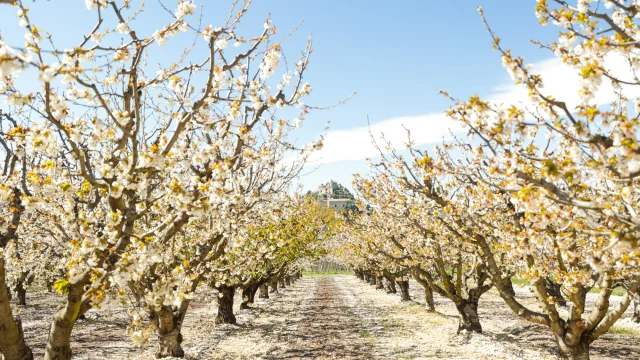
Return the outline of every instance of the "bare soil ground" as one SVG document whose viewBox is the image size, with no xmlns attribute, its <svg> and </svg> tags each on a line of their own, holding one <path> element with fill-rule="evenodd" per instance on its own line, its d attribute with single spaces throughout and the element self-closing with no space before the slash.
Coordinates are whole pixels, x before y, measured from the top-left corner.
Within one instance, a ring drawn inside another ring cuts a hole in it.
<svg viewBox="0 0 640 360">
<path fill-rule="evenodd" d="M 414 301 L 401 303 L 399 295 L 388 294 L 358 280 L 353 276 L 329 276 L 325 277 L 304 277 L 278 294 L 272 294 L 270 299 L 258 299 L 254 309 L 239 311 L 240 295 L 236 296 L 236 314 L 238 325 L 214 325 L 216 310 L 216 294 L 202 293 L 192 303 L 183 327 L 184 343 L 187 359 L 403 359 L 556 359 L 555 345 L 548 330 L 521 320 L 511 313 L 494 291 L 484 294 L 479 308 L 484 334 L 455 335 L 458 320 L 455 309 L 447 299 L 435 296 L 437 313 L 427 313 L 424 309 L 424 297 L 421 286 L 412 281 L 410 291 Z M 90 310 L 86 320 L 80 320 L 74 328 L 72 346 L 76 359 L 153 359 L 155 351 L 153 342 L 144 348 L 134 348 L 125 332 L 128 320 L 127 312 L 119 307 L 109 307 L 100 311 Z M 640 359 L 640 326 L 629 321 L 629 313 L 611 331 L 593 344 L 592 359 Z M 21 310 L 27 341 L 32 347 L 37 358 L 43 354 L 49 319 L 60 296 L 44 292 L 29 292 L 27 306 Z M 525 288 L 518 291 L 518 297 L 535 307 L 532 295 Z"/>
</svg>

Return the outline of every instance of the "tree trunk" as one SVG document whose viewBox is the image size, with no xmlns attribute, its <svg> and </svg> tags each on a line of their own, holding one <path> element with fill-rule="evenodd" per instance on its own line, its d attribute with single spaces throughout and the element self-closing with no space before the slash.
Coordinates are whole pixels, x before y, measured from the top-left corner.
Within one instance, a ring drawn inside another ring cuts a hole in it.
<svg viewBox="0 0 640 360">
<path fill-rule="evenodd" d="M 81 314 L 82 301 L 82 297 L 84 293 L 84 287 L 86 283 L 84 280 L 69 284 L 69 291 L 65 303 L 60 306 L 53 315 L 49 331 L 44 358 L 46 360 L 71 360 L 72 356 L 72 352 L 70 346 L 70 340 L 73 327 L 76 321 Z"/>
<path fill-rule="evenodd" d="M 423 287 L 425 295 L 425 307 L 428 312 L 435 312 L 435 306 L 432 288 L 431 288 L 430 283 L 426 278 L 422 277 L 416 269 L 413 274 L 414 279 Z"/>
<path fill-rule="evenodd" d="M 180 308 L 174 309 L 167 306 L 162 306 L 160 310 L 152 315 L 155 322 L 158 334 L 159 346 L 158 352 L 156 354 L 156 358 L 175 357 L 184 357 L 185 353 L 181 346 L 183 339 L 181 332 L 181 327 L 184 316 L 188 307 L 188 300 L 186 300 L 181 304 Z"/>
<path fill-rule="evenodd" d="M 386 283 L 387 292 L 388 294 L 395 293 L 393 294 L 397 293 L 395 282 L 394 280 L 388 277 L 385 277 Z"/>
<path fill-rule="evenodd" d="M 640 323 L 640 299 L 635 299 L 634 302 L 634 307 L 632 321 L 638 323 Z"/>
<path fill-rule="evenodd" d="M 22 306 L 26 306 L 26 297 L 27 287 L 32 283 L 34 279 L 34 275 L 29 271 L 27 271 L 22 273 L 18 279 L 14 288 L 17 296 L 18 305 Z"/>
<path fill-rule="evenodd" d="M 409 282 L 407 281 L 401 280 L 403 281 L 397 281 L 398 286 L 400 287 L 401 295 L 401 301 L 410 301 L 412 300 L 409 293 Z"/>
<path fill-rule="evenodd" d="M 368 281 L 370 285 L 374 285 L 375 286 L 377 282 L 377 277 L 373 274 L 369 274 Z"/>
<path fill-rule="evenodd" d="M 291 278 L 290 276 L 286 276 L 285 279 L 285 283 L 287 287 L 291 286 Z"/>
<path fill-rule="evenodd" d="M 67 306 L 62 305 L 54 314 L 52 322 L 50 326 L 49 335 L 45 352 L 45 360 L 71 360 L 72 356 L 72 352 L 70 346 L 70 339 L 72 330 L 77 316 L 72 309 L 69 311 Z"/>
<path fill-rule="evenodd" d="M 511 278 L 505 278 L 503 282 L 503 292 L 507 295 L 513 297 L 515 297 L 515 291 L 513 287 L 513 282 L 512 284 Z"/>
<path fill-rule="evenodd" d="M 77 314 L 74 316 L 72 308 L 69 312 L 68 307 L 63 305 L 54 313 L 52 322 L 50 326 L 49 335 L 45 352 L 45 360 L 70 360 L 72 357 L 72 352 L 70 346 L 70 340 L 71 334 L 76 318 Z"/>
<path fill-rule="evenodd" d="M 255 290 L 257 289 L 257 285 L 250 285 L 242 289 L 242 302 L 240 306 L 240 309 L 248 309 L 252 308 L 248 305 L 254 303 Z"/>
<path fill-rule="evenodd" d="M 270 293 L 275 294 L 273 293 L 278 293 L 278 282 L 277 280 L 273 280 L 271 283 L 270 289 Z"/>
<path fill-rule="evenodd" d="M 5 278 L 4 258 L 0 255 L 0 347 L 1 357 L 5 360 L 32 360 L 33 356 L 29 347 L 25 344 L 21 321 L 13 317 L 10 301 L 7 295 L 8 291 Z"/>
<path fill-rule="evenodd" d="M 285 289 L 286 288 L 285 284 L 284 279 L 281 278 L 278 280 L 278 284 L 281 289 Z"/>
<path fill-rule="evenodd" d="M 219 324 L 236 324 L 236 319 L 233 313 L 233 304 L 235 291 L 235 287 L 231 286 L 226 286 L 224 285 L 217 289 L 219 290 L 221 296 L 218 297 L 218 313 L 214 323 Z"/>
<path fill-rule="evenodd" d="M 383 281 L 384 277 L 382 276 L 376 276 L 376 284 L 375 282 L 376 287 L 374 288 L 379 289 L 384 289 L 384 285 Z"/>
<path fill-rule="evenodd" d="M 243 310 L 251 308 L 248 306 L 249 300 L 250 287 L 246 287 L 242 289 L 242 300 L 240 305 L 240 309 Z"/>
<path fill-rule="evenodd" d="M 456 305 L 459 315 L 459 321 L 458 334 L 464 330 L 471 332 L 482 333 L 482 329 L 477 312 L 478 304 L 478 300 L 468 299 L 470 300 L 465 300 L 460 303 Z"/>
<path fill-rule="evenodd" d="M 556 338 L 560 352 L 562 358 L 569 360 L 590 360 L 590 347 L 589 343 L 585 340 L 581 340 L 577 345 L 573 346 L 569 346 L 561 339 Z"/>
<path fill-rule="evenodd" d="M 426 286 L 424 286 L 424 290 L 426 302 L 425 306 L 427 311 L 430 312 L 435 312 L 435 305 L 434 300 L 433 293 L 429 285 Z"/>
<path fill-rule="evenodd" d="M 265 299 L 269 299 L 269 293 L 268 286 L 265 282 L 265 284 L 262 284 L 259 288 L 260 293 L 259 294 L 259 298 Z"/>
<path fill-rule="evenodd" d="M 16 289 L 16 290 L 18 301 L 18 305 L 22 306 L 26 306 L 26 294 L 27 290 L 23 287 L 22 286 Z"/>
</svg>

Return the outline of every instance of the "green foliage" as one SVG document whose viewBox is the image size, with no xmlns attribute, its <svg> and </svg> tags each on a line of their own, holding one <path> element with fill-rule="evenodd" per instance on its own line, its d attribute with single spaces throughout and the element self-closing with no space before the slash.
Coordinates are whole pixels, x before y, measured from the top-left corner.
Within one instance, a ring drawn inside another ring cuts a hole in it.
<svg viewBox="0 0 640 360">
<path fill-rule="evenodd" d="M 626 336 L 639 337 L 640 337 L 640 332 L 636 329 L 613 325 L 609 330 L 609 332 L 618 334 Z"/>
<path fill-rule="evenodd" d="M 68 280 L 64 279 L 59 279 L 55 281 L 54 286 L 55 291 L 59 294 L 68 294 L 69 290 L 69 284 Z"/>
<path fill-rule="evenodd" d="M 620 287 L 613 289 L 612 294 L 612 296 L 623 296 L 626 294 L 626 290 L 624 288 Z M 599 287 L 593 287 L 590 291 L 590 293 L 600 294 L 598 293 L 600 293 L 602 289 Z"/>
</svg>

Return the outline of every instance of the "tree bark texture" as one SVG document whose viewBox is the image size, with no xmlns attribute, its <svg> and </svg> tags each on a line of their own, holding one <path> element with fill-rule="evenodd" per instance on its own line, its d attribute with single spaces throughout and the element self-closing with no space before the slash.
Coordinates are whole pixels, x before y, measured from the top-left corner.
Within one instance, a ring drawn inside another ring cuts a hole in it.
<svg viewBox="0 0 640 360">
<path fill-rule="evenodd" d="M 401 295 L 401 301 L 410 301 L 412 300 L 409 293 L 409 282 L 404 280 L 400 280 L 402 281 L 396 281 L 400 289 Z"/>
<path fill-rule="evenodd" d="M 478 315 L 477 311 L 478 307 L 478 300 L 468 299 L 455 304 L 459 314 L 459 325 L 457 333 L 464 331 L 474 332 L 478 333 L 482 333 L 482 329 Z"/>
<path fill-rule="evenodd" d="M 5 276 L 4 258 L 0 255 L 0 350 L 5 360 L 32 360 L 33 356 L 31 351 L 24 341 L 24 336 L 21 321 L 13 317 Z"/>
<path fill-rule="evenodd" d="M 218 313 L 214 323 L 219 324 L 236 324 L 236 319 L 233 313 L 233 304 L 235 292 L 235 287 L 231 286 L 226 286 L 224 285 L 218 288 L 220 295 L 218 298 Z"/>
<path fill-rule="evenodd" d="M 385 275 L 386 291 L 388 294 L 395 293 L 393 294 L 397 293 L 397 290 L 395 284 L 395 280 L 391 279 L 393 278 L 387 277 Z"/>
<path fill-rule="evenodd" d="M 267 283 L 263 284 L 259 287 L 259 298 L 265 299 L 269 299 L 269 291 Z"/>
</svg>

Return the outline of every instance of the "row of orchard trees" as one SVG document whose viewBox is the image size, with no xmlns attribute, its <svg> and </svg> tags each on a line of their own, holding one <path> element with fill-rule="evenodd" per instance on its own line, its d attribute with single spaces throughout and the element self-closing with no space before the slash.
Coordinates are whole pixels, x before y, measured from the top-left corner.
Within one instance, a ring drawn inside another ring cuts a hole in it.
<svg viewBox="0 0 640 360">
<path fill-rule="evenodd" d="M 309 155 L 322 142 L 300 147 L 288 140 L 290 131 L 300 126 L 310 108 L 301 101 L 312 89 L 303 79 L 311 52 L 310 41 L 297 62 L 278 72 L 283 53 L 270 20 L 261 23 L 255 36 L 241 36 L 235 32 L 251 2 L 235 2 L 222 27 L 193 25 L 187 22 L 198 10 L 193 1 L 179 1 L 169 20 L 152 33 L 137 32 L 133 23 L 144 15 L 144 2 L 134 5 L 131 1 L 85 0 L 88 14 L 96 18 L 95 26 L 87 33 L 75 33 L 74 46 L 59 50 L 55 34 L 46 33 L 45 24 L 34 24 L 23 1 L 14 2 L 20 27 L 24 29 L 24 44 L 9 44 L 0 38 L 0 96 L 9 106 L 0 113 L 0 212 L 0 351 L 6 360 L 32 359 L 30 347 L 25 341 L 19 319 L 8 298 L 15 289 L 22 300 L 29 281 L 54 282 L 56 290 L 65 295 L 52 312 L 44 359 L 71 359 L 70 338 L 75 322 L 87 312 L 112 300 L 132 308 L 130 331 L 134 339 L 143 343 L 154 330 L 159 338 L 158 357 L 183 356 L 181 327 L 191 299 L 198 287 L 218 290 L 220 300 L 218 322 L 234 322 L 232 303 L 236 288 L 242 288 L 246 303 L 252 302 L 257 289 L 298 272 L 303 260 L 323 255 L 321 240 L 332 233 L 333 214 L 302 197 L 290 195 L 290 185 Z M 193 46 L 181 49 L 174 58 L 153 56 L 154 50 L 175 38 L 192 34 Z"/>
<path fill-rule="evenodd" d="M 637 294 L 640 271 L 638 242 L 640 226 L 640 149 L 637 131 L 640 127 L 640 82 L 636 73 L 640 63 L 638 14 L 640 5 L 637 1 L 603 1 L 579 0 L 575 2 L 538 0 L 536 12 L 542 24 L 551 22 L 562 28 L 557 42 L 541 45 L 578 73 L 581 80 L 577 105 L 545 93 L 542 78 L 501 46 L 500 41 L 489 28 L 504 65 L 516 83 L 526 87 L 530 100 L 516 105 L 485 101 L 475 96 L 466 101 L 455 100 L 447 115 L 468 130 L 466 136 L 456 136 L 430 153 L 417 149 L 409 138 L 407 152 L 392 151 L 391 144 L 384 142 L 379 162 L 372 163 L 370 175 L 355 177 L 354 186 L 362 204 L 370 207 L 371 214 L 352 218 L 347 232 L 342 235 L 342 251 L 356 269 L 379 276 L 413 275 L 426 288 L 452 301 L 460 313 L 460 329 L 481 332 L 481 320 L 477 314 L 478 299 L 493 286 L 512 311 L 522 319 L 545 326 L 553 333 L 560 353 L 568 359 L 588 359 L 590 345 L 608 331 L 627 309 Z M 512 289 L 512 277 L 528 279 L 537 301 L 537 308 L 526 306 Z M 596 286 L 601 289 L 593 305 L 587 303 L 587 293 Z M 612 301 L 612 290 L 623 287 L 626 291 L 620 300 Z"/>
</svg>

